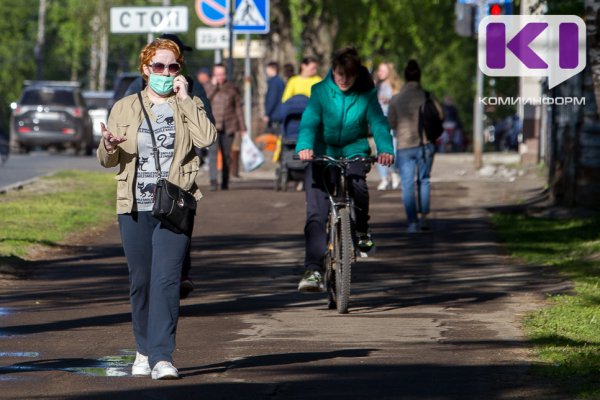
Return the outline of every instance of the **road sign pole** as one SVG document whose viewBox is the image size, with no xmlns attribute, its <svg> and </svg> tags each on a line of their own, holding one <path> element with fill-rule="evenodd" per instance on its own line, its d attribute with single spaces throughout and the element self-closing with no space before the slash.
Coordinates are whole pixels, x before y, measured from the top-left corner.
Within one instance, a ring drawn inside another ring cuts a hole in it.
<svg viewBox="0 0 600 400">
<path fill-rule="evenodd" d="M 233 20 L 235 5 L 235 0 L 229 0 L 229 16 L 228 20 L 229 38 L 229 48 L 228 65 L 227 69 L 228 73 L 228 80 L 233 82 L 233 24 Z"/>
<path fill-rule="evenodd" d="M 483 104 L 479 101 L 483 96 L 483 91 L 484 79 L 483 74 L 477 62 L 477 82 L 476 95 L 474 101 L 474 116 L 473 139 L 473 147 L 475 168 L 478 170 L 482 167 L 483 137 L 483 119 L 484 113 Z M 479 0 L 479 22 L 485 14 L 486 0 Z"/>
<path fill-rule="evenodd" d="M 250 34 L 246 33 L 246 51 L 244 69 L 244 108 L 245 122 L 248 134 L 252 137 L 252 130 L 251 99 L 252 99 L 251 94 L 251 70 L 250 47 Z"/>
</svg>

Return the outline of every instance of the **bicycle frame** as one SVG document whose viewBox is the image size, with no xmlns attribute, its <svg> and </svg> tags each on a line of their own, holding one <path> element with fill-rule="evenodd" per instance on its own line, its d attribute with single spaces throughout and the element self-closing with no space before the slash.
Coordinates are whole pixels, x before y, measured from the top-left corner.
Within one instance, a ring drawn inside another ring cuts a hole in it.
<svg viewBox="0 0 600 400">
<path fill-rule="evenodd" d="M 347 174 L 349 164 L 356 161 L 371 162 L 375 160 L 371 157 L 360 157 L 349 159 L 337 159 L 327 156 L 321 156 L 311 160 L 315 162 L 322 162 L 326 164 L 325 171 L 331 166 L 339 170 L 334 185 L 333 191 L 329 191 L 329 186 L 325 178 L 323 183 L 328 195 L 330 203 L 330 208 L 328 220 L 328 242 L 325 266 L 326 270 L 326 278 L 330 299 L 329 308 L 337 308 L 339 313 L 346 313 L 348 308 L 351 274 L 351 266 L 356 260 L 356 239 L 354 229 L 354 205 L 349 189 L 349 181 Z"/>
</svg>

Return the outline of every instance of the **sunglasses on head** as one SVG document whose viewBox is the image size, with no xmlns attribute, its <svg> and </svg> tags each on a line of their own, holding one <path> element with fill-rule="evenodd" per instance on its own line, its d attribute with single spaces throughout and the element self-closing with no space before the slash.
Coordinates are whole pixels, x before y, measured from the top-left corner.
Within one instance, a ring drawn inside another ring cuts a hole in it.
<svg viewBox="0 0 600 400">
<path fill-rule="evenodd" d="M 151 69 L 152 73 L 158 74 L 162 74 L 164 72 L 165 68 L 168 68 L 168 72 L 171 74 L 175 74 L 179 72 L 181 68 L 179 64 L 178 63 L 174 63 L 167 65 L 163 63 L 157 62 L 155 62 L 149 65 Z"/>
</svg>

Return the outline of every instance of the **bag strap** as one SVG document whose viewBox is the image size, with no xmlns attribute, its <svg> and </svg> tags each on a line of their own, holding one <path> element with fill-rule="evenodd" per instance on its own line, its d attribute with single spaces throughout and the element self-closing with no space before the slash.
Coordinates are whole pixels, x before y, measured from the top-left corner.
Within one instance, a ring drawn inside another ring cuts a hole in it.
<svg viewBox="0 0 600 400">
<path fill-rule="evenodd" d="M 419 138 L 419 144 L 422 148 L 423 152 L 423 158 L 426 158 L 425 149 L 425 144 L 423 139 L 424 131 L 424 121 L 423 123 L 424 115 L 424 108 L 425 104 L 430 98 L 430 92 L 428 91 L 424 91 L 425 97 L 425 101 L 419 108 L 418 128 Z"/>
<path fill-rule="evenodd" d="M 148 125 L 151 135 L 152 145 L 153 151 L 153 155 L 156 168 L 159 174 L 159 179 L 161 178 L 162 172 L 160 166 L 159 157 L 159 153 L 154 133 L 150 119 L 148 114 L 144 106 L 141 94 L 141 92 L 138 92 L 137 95 L 140 102 L 141 106 L 143 112 Z"/>
</svg>

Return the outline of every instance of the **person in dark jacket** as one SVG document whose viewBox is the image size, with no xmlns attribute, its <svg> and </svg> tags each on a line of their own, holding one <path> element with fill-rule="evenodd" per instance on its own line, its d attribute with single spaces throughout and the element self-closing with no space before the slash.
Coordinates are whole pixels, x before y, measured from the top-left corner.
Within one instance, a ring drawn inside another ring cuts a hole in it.
<svg viewBox="0 0 600 400">
<path fill-rule="evenodd" d="M 368 136 L 370 126 L 375 140 L 379 163 L 389 166 L 393 163 L 393 146 L 388 123 L 379 104 L 374 83 L 367 69 L 362 64 L 356 49 L 349 47 L 337 50 L 332 59 L 332 67 L 326 78 L 312 87 L 310 100 L 301 120 L 296 150 L 301 160 L 310 160 L 315 156 L 327 155 L 333 157 L 351 158 L 355 156 L 367 156 L 371 154 Z M 324 292 L 322 273 L 327 241 L 326 226 L 330 206 L 328 196 L 325 166 L 308 162 L 305 173 L 305 181 L 307 212 L 305 228 L 305 273 L 297 288 L 302 292 Z M 375 247 L 369 231 L 369 195 L 365 176 L 371 166 L 356 160 L 349 165 L 348 174 L 350 178 L 351 192 L 356 208 L 356 234 L 358 238 L 357 247 L 363 252 L 368 252 Z"/>
<path fill-rule="evenodd" d="M 282 96 L 285 86 L 285 84 L 279 75 L 279 65 L 275 62 L 269 62 L 266 67 L 265 71 L 268 78 L 267 81 L 267 89 L 264 104 L 264 113 L 263 120 L 266 124 L 270 132 L 274 132 L 277 128 L 274 116 L 281 103 Z"/>
<path fill-rule="evenodd" d="M 239 150 L 241 139 L 246 132 L 243 110 L 241 104 L 241 95 L 235 84 L 227 80 L 227 67 L 220 63 L 213 66 L 211 82 L 204 86 L 211 104 L 216 126 L 218 131 L 218 140 L 209 149 L 209 159 L 210 191 L 217 190 L 217 155 L 220 148 L 222 156 L 221 185 L 222 190 L 228 190 L 230 170 L 235 178 L 237 174 L 239 155 Z"/>
</svg>

